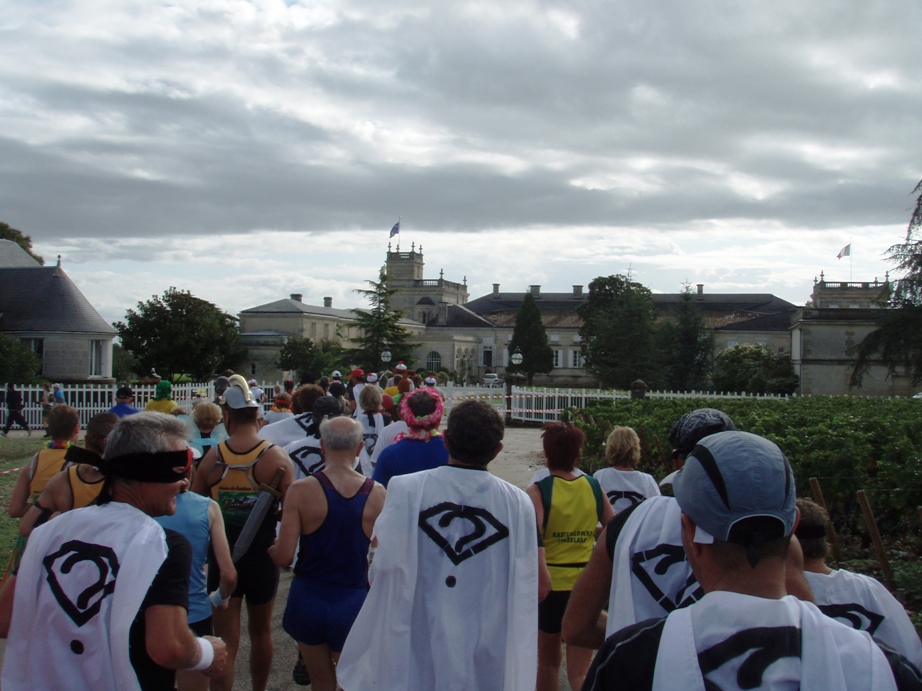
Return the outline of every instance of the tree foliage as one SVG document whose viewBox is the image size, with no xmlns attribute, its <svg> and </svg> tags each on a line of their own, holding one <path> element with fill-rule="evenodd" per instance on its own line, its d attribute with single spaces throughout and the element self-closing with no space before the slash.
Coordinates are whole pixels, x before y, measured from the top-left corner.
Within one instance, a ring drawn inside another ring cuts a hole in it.
<svg viewBox="0 0 922 691">
<path fill-rule="evenodd" d="M 118 382 L 123 383 L 138 379 L 140 374 L 141 369 L 136 358 L 121 345 L 113 344 L 112 363 L 112 376 Z"/>
<path fill-rule="evenodd" d="M 0 334 L 0 382 L 11 382 L 15 384 L 34 384 L 39 382 L 42 365 L 41 359 L 33 350 L 16 339 Z"/>
<path fill-rule="evenodd" d="M 766 347 L 759 344 L 743 344 L 725 350 L 717 356 L 713 374 L 713 386 L 719 392 L 765 394 L 791 394 L 795 392 L 800 380 L 794 372 L 790 356 L 774 353 Z"/>
<path fill-rule="evenodd" d="M 714 335 L 706 326 L 702 312 L 695 301 L 694 294 L 689 284 L 685 284 L 678 308 L 675 312 L 662 320 L 657 327 L 657 347 L 660 363 L 660 370 L 665 381 L 665 387 L 671 390 L 684 391 L 703 390 L 707 388 L 714 361 Z"/>
<path fill-rule="evenodd" d="M 603 386 L 628 388 L 631 382 L 639 378 L 649 380 L 654 372 L 654 307 L 650 290 L 626 276 L 614 275 L 595 279 L 590 283 L 587 300 L 576 310 L 583 323 L 580 333 L 583 344 L 582 351 L 586 368 L 598 377 Z"/>
<path fill-rule="evenodd" d="M 510 361 L 506 368 L 509 373 L 522 372 L 527 375 L 527 385 L 531 386 L 536 373 L 549 374 L 553 369 L 553 351 L 549 344 L 548 337 L 537 302 L 531 293 L 527 293 L 516 315 L 512 340 L 507 344 L 511 355 L 518 347 L 524 359 L 521 364 L 517 366 Z"/>
<path fill-rule="evenodd" d="M 25 235 L 20 231 L 10 226 L 6 223 L 0 221 L 0 239 L 11 240 L 19 245 L 31 256 L 42 265 L 44 265 L 44 259 L 32 252 L 32 242 L 31 237 Z"/>
<path fill-rule="evenodd" d="M 123 346 L 136 358 L 143 373 L 154 367 L 160 376 L 175 381 L 185 373 L 197 381 L 203 381 L 211 378 L 215 372 L 235 367 L 246 356 L 239 346 L 239 334 L 236 318 L 223 312 L 213 304 L 195 297 L 189 292 L 170 287 L 162 296 L 154 296 L 146 302 L 139 302 L 136 310 L 127 310 L 125 322 L 114 322 Z"/>
<path fill-rule="evenodd" d="M 367 297 L 371 304 L 370 311 L 354 310 L 356 314 L 355 325 L 359 327 L 361 334 L 358 340 L 358 347 L 350 350 L 349 354 L 353 361 L 368 371 L 379 372 L 386 366 L 380 358 L 386 346 L 391 353 L 391 362 L 395 363 L 399 361 L 412 362 L 414 349 L 420 344 L 410 342 L 412 337 L 409 331 L 398 323 L 403 312 L 395 312 L 391 310 L 391 296 L 398 291 L 388 286 L 389 277 L 384 267 L 381 267 L 378 281 L 366 281 L 370 289 L 358 289 L 354 292 Z"/>
<path fill-rule="evenodd" d="M 874 364 L 886 365 L 889 377 L 901 371 L 908 371 L 913 384 L 922 383 L 922 235 L 922 180 L 912 190 L 917 196 L 915 208 L 908 225 L 905 242 L 894 245 L 888 249 L 889 260 L 895 264 L 896 270 L 902 277 L 888 283 L 886 292 L 882 300 L 890 309 L 882 310 L 878 313 L 879 328 L 866 336 L 856 348 L 856 359 L 850 382 L 852 386 L 860 386 L 863 377 Z"/>
</svg>

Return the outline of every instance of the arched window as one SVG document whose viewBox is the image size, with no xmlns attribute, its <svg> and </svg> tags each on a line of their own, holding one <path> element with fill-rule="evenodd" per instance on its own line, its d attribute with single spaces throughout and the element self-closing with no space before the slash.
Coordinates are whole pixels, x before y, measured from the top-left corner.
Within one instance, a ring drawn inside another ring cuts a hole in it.
<svg viewBox="0 0 922 691">
<path fill-rule="evenodd" d="M 436 351 L 432 351 L 428 353 L 426 361 L 426 369 L 432 371 L 438 371 L 441 367 L 441 355 Z"/>
</svg>

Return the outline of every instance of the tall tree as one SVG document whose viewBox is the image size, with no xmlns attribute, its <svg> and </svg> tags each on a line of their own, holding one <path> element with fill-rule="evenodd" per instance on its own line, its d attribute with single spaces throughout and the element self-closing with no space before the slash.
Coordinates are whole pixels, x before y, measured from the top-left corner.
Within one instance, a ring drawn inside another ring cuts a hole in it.
<svg viewBox="0 0 922 691">
<path fill-rule="evenodd" d="M 236 318 L 222 311 L 212 303 L 195 297 L 189 292 L 170 287 L 162 297 L 154 296 L 148 301 L 138 303 L 137 311 L 127 310 L 125 321 L 112 324 L 119 333 L 123 347 L 132 353 L 145 373 L 154 367 L 162 377 L 175 381 L 185 374 L 197 381 L 208 380 L 216 372 L 237 366 L 245 357 L 245 352 L 239 348 L 239 333 Z"/>
<path fill-rule="evenodd" d="M 517 366 L 510 361 L 506 368 L 507 372 L 524 372 L 527 376 L 527 385 L 531 386 L 536 373 L 550 373 L 553 369 L 553 351 L 549 344 L 547 333 L 543 323 L 541 313 L 534 296 L 530 293 L 526 293 L 523 301 L 516 315 L 512 340 L 507 344 L 511 355 L 518 347 L 524 359 L 521 364 Z"/>
<path fill-rule="evenodd" d="M 714 334 L 706 327 L 703 314 L 695 301 L 694 294 L 689 284 L 685 284 L 678 308 L 659 323 L 657 329 L 657 347 L 661 371 L 667 388 L 680 391 L 703 390 L 707 387 L 714 360 Z"/>
<path fill-rule="evenodd" d="M 628 388 L 631 382 L 639 378 L 649 380 L 654 371 L 654 308 L 651 290 L 623 275 L 595 278 L 590 284 L 587 300 L 579 306 L 577 312 L 583 323 L 580 329 L 585 367 L 596 376 L 605 387 Z"/>
<path fill-rule="evenodd" d="M 10 226 L 6 223 L 0 221 L 0 239 L 10 240 L 18 244 L 31 256 L 42 265 L 44 265 L 44 259 L 32 252 L 32 241 L 30 236 L 26 236 L 20 231 Z"/>
<path fill-rule="evenodd" d="M 320 351 L 311 339 L 305 337 L 291 336 L 285 342 L 280 352 L 277 365 L 280 369 L 288 371 L 295 371 L 299 374 L 312 373 L 319 377 Z"/>
<path fill-rule="evenodd" d="M 353 360 L 369 371 L 381 371 L 386 364 L 380 359 L 386 345 L 391 354 L 391 362 L 403 361 L 412 362 L 414 349 L 420 344 L 410 342 L 412 337 L 409 331 L 398 323 L 403 312 L 395 312 L 391 310 L 391 296 L 398 291 L 388 286 L 389 277 L 384 266 L 379 271 L 378 281 L 366 281 L 369 289 L 357 289 L 355 292 L 366 297 L 371 303 L 370 311 L 356 309 L 355 325 L 361 330 L 357 348 L 351 349 L 349 353 Z"/>
<path fill-rule="evenodd" d="M 739 345 L 725 350 L 717 356 L 713 374 L 713 387 L 720 392 L 763 394 L 791 394 L 796 391 L 799 380 L 793 369 L 790 356 L 774 353 L 765 346 L 753 343 Z"/>
<path fill-rule="evenodd" d="M 43 361 L 33 350 L 16 339 L 0 334 L 0 382 L 11 382 L 15 384 L 33 384 L 38 383 Z"/>
<path fill-rule="evenodd" d="M 896 271 L 903 274 L 897 280 L 889 282 L 882 300 L 889 308 L 878 313 L 879 328 L 867 335 L 857 347 L 855 363 L 850 382 L 852 386 L 860 386 L 863 377 L 874 363 L 885 365 L 890 376 L 902 372 L 908 372 L 913 384 L 922 383 L 922 236 L 922 180 L 912 190 L 917 196 L 915 208 L 908 225 L 905 242 L 894 245 L 888 249 L 889 260 L 896 265 Z"/>
</svg>

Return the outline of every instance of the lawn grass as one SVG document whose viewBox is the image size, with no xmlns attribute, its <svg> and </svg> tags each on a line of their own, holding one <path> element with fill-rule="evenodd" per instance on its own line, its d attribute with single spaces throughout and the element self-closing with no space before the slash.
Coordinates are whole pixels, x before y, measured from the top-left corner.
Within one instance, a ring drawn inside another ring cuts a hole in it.
<svg viewBox="0 0 922 691">
<path fill-rule="evenodd" d="M 19 473 L 0 474 L 0 570 L 4 567 L 10 552 L 18 535 L 19 519 L 11 519 L 6 512 Z M 41 439 L 40 433 L 32 437 L 0 437 L 0 471 L 6 471 L 22 467 L 28 463 L 32 456 L 45 446 L 45 440 Z"/>
</svg>

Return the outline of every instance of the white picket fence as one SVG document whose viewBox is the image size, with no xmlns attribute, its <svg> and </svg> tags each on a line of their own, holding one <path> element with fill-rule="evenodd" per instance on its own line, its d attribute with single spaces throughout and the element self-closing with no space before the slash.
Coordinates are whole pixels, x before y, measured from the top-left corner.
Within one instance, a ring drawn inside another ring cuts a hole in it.
<svg viewBox="0 0 922 691">
<path fill-rule="evenodd" d="M 570 408 L 584 408 L 595 402 L 626 400 L 631 397 L 628 391 L 593 389 L 523 387 L 512 386 L 512 396 L 507 398 L 506 387 L 489 388 L 477 385 L 461 385 L 450 383 L 440 388 L 446 396 L 446 407 L 450 409 L 453 404 L 461 400 L 475 398 L 489 401 L 502 412 L 510 411 L 512 419 L 527 421 L 556 421 L 561 411 Z M 77 409 L 83 426 L 95 415 L 114 406 L 117 385 L 66 385 L 62 387 L 66 403 Z M 683 398 L 785 400 L 787 396 L 718 393 L 712 392 L 676 392 L 655 391 L 646 393 L 648 398 Z M 16 386 L 22 394 L 25 406 L 23 413 L 31 428 L 41 428 L 41 408 L 42 386 L 24 386 Z M 202 389 L 209 400 L 215 396 L 213 382 L 173 384 L 172 396 L 183 409 L 191 410 L 191 401 Z M 155 385 L 137 385 L 132 387 L 135 392 L 134 406 L 142 409 L 155 394 Z M 264 410 L 268 411 L 276 382 L 260 383 L 270 400 L 264 404 Z M 7 413 L 5 404 L 0 411 L 0 426 L 5 425 Z"/>
</svg>

